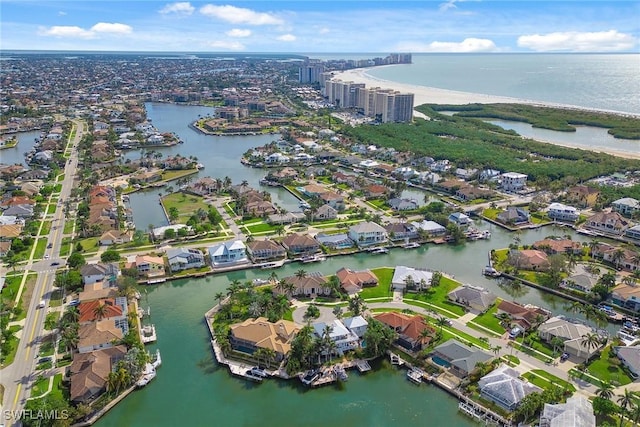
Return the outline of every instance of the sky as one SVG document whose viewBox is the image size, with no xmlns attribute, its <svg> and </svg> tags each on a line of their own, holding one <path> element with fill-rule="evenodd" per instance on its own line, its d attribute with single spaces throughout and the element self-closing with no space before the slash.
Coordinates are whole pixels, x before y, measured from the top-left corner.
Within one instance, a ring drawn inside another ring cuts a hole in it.
<svg viewBox="0 0 640 427">
<path fill-rule="evenodd" d="M 380 53 L 403 52 L 454 52 L 463 53 L 486 52 L 640 52 L 640 0 L 607 1 L 585 0 L 557 1 L 445 0 L 363 0 L 353 1 L 331 0 L 316 1 L 312 0 L 284 1 L 273 0 L 205 2 L 168 2 L 151 0 L 73 1 L 39 0 L 0 0 L 0 50 L 153 51 L 190 52 Z"/>
</svg>

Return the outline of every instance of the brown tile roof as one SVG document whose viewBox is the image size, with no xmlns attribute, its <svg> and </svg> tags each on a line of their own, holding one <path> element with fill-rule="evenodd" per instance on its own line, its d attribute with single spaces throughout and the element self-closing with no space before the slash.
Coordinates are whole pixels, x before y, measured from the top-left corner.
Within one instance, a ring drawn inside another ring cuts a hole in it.
<svg viewBox="0 0 640 427">
<path fill-rule="evenodd" d="M 120 341 L 123 337 L 122 330 L 116 326 L 114 320 L 102 320 L 85 324 L 84 324 L 79 327 L 78 334 L 79 339 L 78 346 L 79 348 L 113 342 L 115 340 Z"/>
<path fill-rule="evenodd" d="M 559 240 L 553 239 L 544 239 L 534 243 L 533 246 L 536 249 L 544 250 L 548 247 L 552 253 L 562 253 L 572 251 L 577 251 L 582 249 L 582 245 L 578 242 L 572 240 L 566 239 Z"/>
<path fill-rule="evenodd" d="M 232 325 L 230 329 L 233 338 L 238 339 L 252 343 L 257 347 L 271 349 L 283 355 L 287 354 L 291 348 L 291 341 L 299 329 L 294 323 L 286 320 L 280 320 L 274 323 L 269 322 L 266 318 L 261 317 L 256 319 L 248 319 L 239 324 Z"/>
<path fill-rule="evenodd" d="M 396 312 L 385 312 L 374 316 L 375 319 L 391 327 L 412 340 L 424 344 L 430 342 L 430 337 L 421 338 L 420 335 L 424 329 L 428 329 L 431 333 L 435 335 L 436 331 L 434 328 L 427 324 L 426 320 L 421 316 L 417 315 L 411 316 Z"/>
<path fill-rule="evenodd" d="M 123 345 L 81 354 L 75 354 L 70 369 L 71 377 L 70 396 L 72 401 L 85 401 L 92 397 L 97 395 L 103 391 L 106 385 L 107 378 L 112 368 L 112 361 L 122 357 L 126 354 L 126 347 Z"/>
<path fill-rule="evenodd" d="M 342 287 L 346 289 L 349 288 L 357 288 L 359 289 L 367 285 L 378 285 L 378 277 L 369 270 L 354 271 L 348 268 L 344 267 L 336 272 L 336 275 L 340 281 Z"/>
</svg>

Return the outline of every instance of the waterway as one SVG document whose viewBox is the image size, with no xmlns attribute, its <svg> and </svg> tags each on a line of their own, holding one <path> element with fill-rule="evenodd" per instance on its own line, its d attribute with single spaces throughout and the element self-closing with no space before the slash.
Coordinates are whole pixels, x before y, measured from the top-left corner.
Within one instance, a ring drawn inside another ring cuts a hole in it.
<svg viewBox="0 0 640 427">
<path fill-rule="evenodd" d="M 436 387 L 424 385 L 417 387 L 385 362 L 375 364 L 375 370 L 364 375 L 352 371 L 348 382 L 339 388 L 335 386 L 314 390 L 305 390 L 295 380 L 290 382 L 271 380 L 258 385 L 234 378 L 223 368 L 218 368 L 213 359 L 208 331 L 203 321 L 203 314 L 216 303 L 215 294 L 224 291 L 232 280 L 245 281 L 269 276 L 272 270 L 244 270 L 227 274 L 170 282 L 145 288 L 140 303 L 143 308 L 151 306 L 151 318 L 143 323 L 155 323 L 159 341 L 149 349 L 161 348 L 163 363 L 157 377 L 146 387 L 130 395 L 97 423 L 97 427 L 124 426 L 200 426 L 209 425 L 232 426 L 314 426 L 337 425 L 370 426 L 471 426 L 477 424 L 457 411 L 457 401 Z M 527 287 L 515 289 L 481 275 L 490 249 L 507 247 L 514 240 L 514 234 L 479 220 L 475 225 L 481 229 L 491 229 L 492 238 L 458 245 L 429 245 L 410 250 L 394 249 L 384 256 L 364 253 L 346 257 L 334 257 L 312 265 L 289 264 L 275 271 L 279 277 L 294 275 L 299 268 L 330 274 L 345 266 L 355 269 L 402 265 L 440 270 L 455 276 L 461 282 L 485 286 L 500 297 L 543 306 L 558 314 L 568 314 L 564 308 L 566 301 Z M 230 176 L 235 181 L 248 180 L 253 186 L 266 172 L 241 166 L 239 156 L 249 148 L 269 142 L 273 136 L 245 137 L 213 137 L 198 134 L 184 125 L 194 119 L 193 108 L 154 104 L 150 110 L 154 124 L 162 131 L 175 131 L 186 143 L 163 151 L 195 156 L 207 167 L 199 174 L 219 177 Z M 530 244 L 549 235 L 571 235 L 575 241 L 590 240 L 565 228 L 548 228 L 522 231 L 519 235 L 522 244 Z M 140 198 L 140 205 L 132 204 L 134 215 L 148 215 L 137 221 L 140 229 L 154 222 L 148 217 L 151 206 L 157 206 L 157 192 L 136 193 L 132 199 Z M 172 128 L 161 117 L 173 118 L 173 114 L 181 115 L 185 122 Z M 409 194 L 421 201 L 419 194 Z"/>
<path fill-rule="evenodd" d="M 17 164 L 26 165 L 24 154 L 33 148 L 36 142 L 36 138 L 39 138 L 41 131 L 22 132 L 14 134 L 18 137 L 18 144 L 14 147 L 0 150 L 0 163 L 9 164 Z"/>
</svg>

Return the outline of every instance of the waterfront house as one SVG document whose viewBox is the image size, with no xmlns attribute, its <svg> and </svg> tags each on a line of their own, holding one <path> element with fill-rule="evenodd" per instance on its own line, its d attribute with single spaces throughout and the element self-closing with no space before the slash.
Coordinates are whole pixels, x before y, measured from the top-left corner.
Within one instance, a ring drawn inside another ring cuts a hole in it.
<svg viewBox="0 0 640 427">
<path fill-rule="evenodd" d="M 572 222 L 576 222 L 579 218 L 579 213 L 575 207 L 570 206 L 559 203 L 551 203 L 547 209 L 547 214 L 549 218 L 554 220 Z"/>
<path fill-rule="evenodd" d="M 420 222 L 414 222 L 410 223 L 418 230 L 421 230 L 429 236 L 441 236 L 447 233 L 446 227 L 441 225 L 436 222 L 424 220 Z"/>
<path fill-rule="evenodd" d="M 482 396 L 486 399 L 495 403 L 507 411 L 514 411 L 518 406 L 524 397 L 534 392 L 541 393 L 542 389 L 532 384 L 520 379 L 518 371 L 503 364 L 493 371 L 483 377 L 477 382 Z"/>
<path fill-rule="evenodd" d="M 89 284 L 85 284 L 83 290 L 79 293 L 78 300 L 81 302 L 91 301 L 101 299 L 114 299 L 118 296 L 118 292 L 117 287 L 109 286 L 109 283 L 105 281 L 100 281 L 93 283 Z"/>
<path fill-rule="evenodd" d="M 319 244 L 328 248 L 335 250 L 346 249 L 355 246 L 355 242 L 350 239 L 346 233 L 332 234 L 318 233 L 315 238 Z"/>
<path fill-rule="evenodd" d="M 632 227 L 627 229 L 624 234 L 625 237 L 638 241 L 640 241 L 640 225 L 636 225 Z"/>
<path fill-rule="evenodd" d="M 612 349 L 620 361 L 627 367 L 631 374 L 634 379 L 640 378 L 640 345 L 636 345 L 634 346 L 613 346 Z"/>
<path fill-rule="evenodd" d="M 640 269 L 640 257 L 638 257 L 638 252 L 625 247 L 619 247 L 603 244 L 601 244 L 597 249 L 597 253 L 603 260 L 615 265 L 616 267 L 630 271 L 634 271 Z"/>
<path fill-rule="evenodd" d="M 384 197 L 390 193 L 390 189 L 384 185 L 376 184 L 371 184 L 366 186 L 365 186 L 363 190 L 367 198 L 372 199 L 380 198 Z"/>
<path fill-rule="evenodd" d="M 519 269 L 539 271 L 545 271 L 549 269 L 550 265 L 547 254 L 543 251 L 531 249 L 524 250 L 520 250 L 512 251 L 517 259 L 518 267 Z"/>
<path fill-rule="evenodd" d="M 483 199 L 487 200 L 494 196 L 494 192 L 488 189 L 481 188 L 471 185 L 463 186 L 456 191 L 454 196 L 459 200 L 466 202 L 469 202 L 474 200 Z"/>
<path fill-rule="evenodd" d="M 80 273 L 84 284 L 93 284 L 93 283 L 106 281 L 108 285 L 115 286 L 117 277 L 121 274 L 117 264 L 111 263 L 96 263 L 94 264 L 85 264 L 80 269 Z"/>
<path fill-rule="evenodd" d="M 596 418 L 593 411 L 593 407 L 591 401 L 582 395 L 576 394 L 567 399 L 566 403 L 550 404 L 545 402 L 538 426 L 540 427 L 596 427 Z"/>
<path fill-rule="evenodd" d="M 583 227 L 606 234 L 621 235 L 625 230 L 631 226 L 631 222 L 617 212 L 598 212 L 587 219 Z"/>
<path fill-rule="evenodd" d="M 455 339 L 451 339 L 440 345 L 434 348 L 432 355 L 432 361 L 438 365 L 449 369 L 449 372 L 460 378 L 465 378 L 474 370 L 477 363 L 484 363 L 494 358 L 492 355 L 482 350 L 468 346 Z"/>
<path fill-rule="evenodd" d="M 640 201 L 634 198 L 629 197 L 625 197 L 617 200 L 611 203 L 612 209 L 617 212 L 627 217 L 634 217 L 632 216 L 640 211 Z"/>
<path fill-rule="evenodd" d="M 129 243 L 133 238 L 133 231 L 129 230 L 108 230 L 102 234 L 99 239 L 99 246 L 108 246 L 116 244 Z"/>
<path fill-rule="evenodd" d="M 302 277 L 296 276 L 296 275 L 283 278 L 282 281 L 293 285 L 294 289 L 291 293 L 292 296 L 301 296 L 314 297 L 322 295 L 331 295 L 332 291 L 328 284 L 327 278 L 321 272 L 311 272 Z M 286 291 L 276 288 L 273 289 L 275 293 L 283 294 Z"/>
<path fill-rule="evenodd" d="M 353 333 L 360 338 L 362 338 L 367 330 L 368 324 L 367 320 L 359 315 L 354 317 L 349 317 L 342 319 L 342 323 Z"/>
<path fill-rule="evenodd" d="M 165 274 L 165 266 L 163 258 L 154 256 L 146 255 L 136 255 L 132 263 L 128 263 L 129 267 L 135 267 L 137 270 L 139 275 L 150 277 L 156 276 L 160 276 Z"/>
<path fill-rule="evenodd" d="M 504 224 L 511 225 L 519 225 L 527 223 L 530 221 L 530 217 L 529 213 L 525 210 L 521 208 L 517 207 L 509 207 L 496 216 L 496 220 Z"/>
<path fill-rule="evenodd" d="M 281 362 L 291 349 L 291 342 L 299 329 L 294 323 L 286 320 L 280 320 L 274 323 L 270 322 L 265 318 L 260 317 L 255 319 L 250 318 L 241 323 L 231 325 L 229 338 L 231 346 L 234 350 L 252 355 L 257 349 L 262 348 L 273 350 L 275 353 L 275 361 Z"/>
<path fill-rule="evenodd" d="M 223 242 L 209 247 L 208 250 L 209 258 L 212 265 L 219 266 L 248 262 L 245 244 L 240 240 L 235 240 L 231 241 Z"/>
<path fill-rule="evenodd" d="M 548 254 L 558 254 L 581 255 L 583 248 L 581 243 L 568 239 L 561 239 L 547 238 L 533 243 L 532 247 L 535 249 L 541 250 Z"/>
<path fill-rule="evenodd" d="M 338 211 L 342 211 L 345 209 L 344 198 L 343 196 L 332 191 L 328 191 L 323 193 L 318 196 L 320 200 L 321 200 L 326 204 L 330 206 Z"/>
<path fill-rule="evenodd" d="M 331 220 L 336 219 L 338 214 L 338 210 L 329 204 L 325 204 L 317 208 L 313 216 L 317 220 Z"/>
<path fill-rule="evenodd" d="M 402 222 L 394 222 L 386 225 L 384 227 L 388 234 L 390 240 L 393 241 L 405 240 L 409 239 L 414 239 L 418 237 L 418 233 L 416 227 L 410 223 Z"/>
<path fill-rule="evenodd" d="M 424 347 L 428 345 L 436 334 L 436 330 L 426 322 L 425 318 L 418 315 L 410 316 L 403 313 L 393 312 L 384 312 L 374 316 L 374 318 L 392 329 L 399 335 L 395 343 L 404 349 L 415 352 L 420 350 Z M 426 335 L 422 334 L 426 329 L 430 333 Z"/>
<path fill-rule="evenodd" d="M 469 216 L 461 212 L 453 212 L 455 213 L 451 213 L 448 217 L 448 222 L 452 223 L 461 228 L 463 228 L 467 227 L 471 224 L 471 220 Z"/>
<path fill-rule="evenodd" d="M 403 291 L 407 289 L 415 289 L 419 290 L 424 289 L 430 286 L 433 275 L 431 271 L 425 269 L 421 269 L 404 266 L 396 266 L 392 279 L 391 285 L 394 290 Z"/>
<path fill-rule="evenodd" d="M 397 198 L 392 198 L 387 201 L 387 203 L 391 208 L 392 210 L 397 211 L 402 211 L 415 210 L 419 207 L 417 202 L 415 199 Z"/>
<path fill-rule="evenodd" d="M 308 197 L 313 198 L 319 197 L 320 195 L 329 191 L 327 188 L 321 185 L 317 184 L 309 184 L 305 186 L 297 189 L 299 190 L 299 191 Z"/>
<path fill-rule="evenodd" d="M 205 264 L 204 254 L 198 249 L 186 248 L 172 248 L 167 251 L 167 258 L 170 269 L 173 272 L 180 271 L 192 268 L 199 268 L 204 266 Z"/>
<path fill-rule="evenodd" d="M 508 172 L 503 174 L 502 174 L 500 178 L 501 182 L 501 188 L 508 192 L 515 192 L 523 190 L 526 186 L 527 180 L 527 176 L 528 175 L 514 172 Z"/>
<path fill-rule="evenodd" d="M 126 323 L 128 311 L 127 300 L 125 297 L 116 297 L 114 298 L 106 298 L 97 300 L 81 302 L 78 306 L 78 313 L 79 311 L 78 322 L 80 325 L 98 320 L 110 319 L 114 320 L 119 327 L 126 328 L 122 326 L 122 322 Z M 126 327 L 128 331 L 128 325 Z"/>
<path fill-rule="evenodd" d="M 276 259 L 281 259 L 286 256 L 286 252 L 283 246 L 272 240 L 268 239 L 262 240 L 254 240 L 246 244 L 247 248 L 246 251 L 250 258 L 255 262 L 261 262 Z"/>
<path fill-rule="evenodd" d="M 537 325 L 538 325 L 547 320 L 551 317 L 551 312 L 536 306 L 528 304 L 523 305 L 514 301 L 501 300 L 497 307 L 496 314 L 498 316 L 505 314 L 509 317 L 510 327 L 517 326 L 526 331 Z"/>
<path fill-rule="evenodd" d="M 88 323 L 81 325 L 78 330 L 78 343 L 77 347 L 79 353 L 85 353 L 106 348 L 113 347 L 114 343 L 120 342 L 124 336 L 123 331 L 118 327 L 113 319 L 107 319 Z"/>
<path fill-rule="evenodd" d="M 549 343 L 555 337 L 559 337 L 564 343 L 563 348 L 564 352 L 582 359 L 586 357 L 590 358 L 594 354 L 600 350 L 600 345 L 595 348 L 582 345 L 583 336 L 596 332 L 593 328 L 582 323 L 574 319 L 568 319 L 560 315 L 551 318 L 539 326 L 538 330 L 538 334 L 541 339 Z"/>
<path fill-rule="evenodd" d="M 597 188 L 584 185 L 578 185 L 568 189 L 566 195 L 567 201 L 576 203 L 578 206 L 583 208 L 588 207 L 593 207 L 597 203 L 600 192 Z"/>
<path fill-rule="evenodd" d="M 299 222 L 306 218 L 305 214 L 301 212 L 287 212 L 283 213 L 274 213 L 268 216 L 267 221 L 268 223 L 273 225 L 278 224 L 280 225 L 285 224 L 291 224 Z"/>
<path fill-rule="evenodd" d="M 631 285 L 624 283 L 618 283 L 613 289 L 611 295 L 611 301 L 615 304 L 628 309 L 638 312 L 640 311 L 640 285 Z"/>
<path fill-rule="evenodd" d="M 338 319 L 334 319 L 331 323 L 319 322 L 315 323 L 312 325 L 315 335 L 319 338 L 323 338 L 327 332 L 330 340 L 335 344 L 337 354 L 341 356 L 347 351 L 358 349 L 360 339 L 355 333 L 351 331 Z"/>
<path fill-rule="evenodd" d="M 72 363 L 69 368 L 70 376 L 70 400 L 75 403 L 84 403 L 93 400 L 105 391 L 108 376 L 114 369 L 118 361 L 123 359 L 127 352 L 126 347 L 122 345 L 86 353 L 78 353 L 74 355 Z"/>
<path fill-rule="evenodd" d="M 484 312 L 492 306 L 496 299 L 496 297 L 493 293 L 482 287 L 465 284 L 456 288 L 447 294 L 448 299 L 458 304 L 462 305 L 478 312 Z"/>
<path fill-rule="evenodd" d="M 343 267 L 336 272 L 342 288 L 349 294 L 353 294 L 359 292 L 364 287 L 378 286 L 378 277 L 369 270 L 354 271 L 346 267 Z"/>
<path fill-rule="evenodd" d="M 384 227 L 374 222 L 366 221 L 350 226 L 348 232 L 349 238 L 358 244 L 358 246 L 362 247 L 388 242 L 388 234 Z"/>
<path fill-rule="evenodd" d="M 578 263 L 570 275 L 562 280 L 559 286 L 566 289 L 575 289 L 587 293 L 597 284 L 600 277 L 606 270 L 600 268 L 594 265 L 591 265 L 587 268 L 586 264 Z"/>
<path fill-rule="evenodd" d="M 298 255 L 309 255 L 317 253 L 320 249 L 319 243 L 315 239 L 305 234 L 294 233 L 283 237 L 282 244 L 287 251 L 293 256 Z"/>
</svg>

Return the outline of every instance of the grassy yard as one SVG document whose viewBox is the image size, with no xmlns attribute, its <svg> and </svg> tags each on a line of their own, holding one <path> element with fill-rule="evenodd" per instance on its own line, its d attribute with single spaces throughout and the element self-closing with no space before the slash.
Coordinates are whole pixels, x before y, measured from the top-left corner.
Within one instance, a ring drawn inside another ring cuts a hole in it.
<svg viewBox="0 0 640 427">
<path fill-rule="evenodd" d="M 600 357 L 589 364 L 588 368 L 588 372 L 595 377 L 605 382 L 613 383 L 615 386 L 622 385 L 626 385 L 632 382 L 632 380 L 622 368 L 619 359 L 612 354 L 610 345 L 601 351 Z"/>
<path fill-rule="evenodd" d="M 498 209 L 486 208 L 482 213 L 483 216 L 487 218 L 492 220 L 496 220 L 497 216 L 504 210 L 502 209 Z"/>
<path fill-rule="evenodd" d="M 73 221 L 65 221 L 65 223 L 63 231 L 64 234 L 69 234 L 73 231 L 74 225 Z"/>
<path fill-rule="evenodd" d="M 494 306 L 484 313 L 476 317 L 467 324 L 467 326 L 473 327 L 472 324 L 476 324 L 495 332 L 501 336 L 506 330 L 500 325 L 500 321 L 495 315 L 497 311 L 497 307 L 500 302 L 499 298 L 495 303 Z"/>
<path fill-rule="evenodd" d="M 53 214 L 56 212 L 57 206 L 54 202 L 53 204 L 51 204 L 47 205 L 47 209 L 46 213 L 49 214 Z"/>
<path fill-rule="evenodd" d="M 36 240 L 36 247 L 34 255 L 34 258 L 39 259 L 43 258 L 45 254 L 47 243 L 47 239 L 45 238 L 40 238 Z"/>
<path fill-rule="evenodd" d="M 60 256 L 64 257 L 65 256 L 69 255 L 71 251 L 71 238 L 67 237 L 64 237 L 60 249 Z"/>
<path fill-rule="evenodd" d="M 404 299 L 423 301 L 442 308 L 458 315 L 461 316 L 465 314 L 464 308 L 458 305 L 452 303 L 448 300 L 447 295 L 449 292 L 461 285 L 461 283 L 447 277 L 442 277 L 439 285 L 428 289 L 427 291 L 415 294 L 406 294 Z"/>
<path fill-rule="evenodd" d="M 576 391 L 575 387 L 570 383 L 540 369 L 536 369 L 529 372 L 524 373 L 522 376 L 535 385 L 544 389 L 548 389 L 552 387 L 558 387 L 562 389 L 566 389 L 572 392 Z"/>
<path fill-rule="evenodd" d="M 188 169 L 184 170 L 168 170 L 163 172 L 162 175 L 162 180 L 167 181 L 173 180 L 197 173 L 199 171 L 196 169 Z"/>
<path fill-rule="evenodd" d="M 390 297 L 392 294 L 391 289 L 390 291 L 391 280 L 393 276 L 394 269 L 392 268 L 383 267 L 370 270 L 377 276 L 378 280 L 378 285 L 374 287 L 366 287 L 360 292 L 360 296 L 364 299 L 382 297 Z"/>
<path fill-rule="evenodd" d="M 178 223 L 184 223 L 196 212 L 200 209 L 207 211 L 212 207 L 204 202 L 204 197 L 193 195 L 177 192 L 179 193 L 173 193 L 162 197 L 161 201 L 167 213 L 173 208 L 176 208 L 178 212 Z"/>
<path fill-rule="evenodd" d="M 10 365 L 14 359 L 16 354 L 19 341 L 17 337 L 15 337 L 15 333 L 19 331 L 22 327 L 15 325 L 17 326 L 12 326 L 8 329 L 13 333 L 8 342 L 9 351 L 7 354 L 3 354 L 0 360 L 3 360 L 3 365 L 6 366 Z"/>
<path fill-rule="evenodd" d="M 386 204 L 386 200 L 382 199 L 372 199 L 367 201 L 368 203 L 378 209 L 383 210 L 388 210 L 389 208 L 390 207 Z"/>
<path fill-rule="evenodd" d="M 272 232 L 276 232 L 277 226 L 266 223 L 256 223 L 258 224 L 249 225 L 245 225 L 244 227 L 250 234 L 259 233 Z"/>
<path fill-rule="evenodd" d="M 442 328 L 442 332 L 443 338 L 441 342 L 445 342 L 451 339 L 455 339 L 464 343 L 477 346 L 486 350 L 490 349 L 490 345 L 488 343 L 466 333 L 458 330 L 452 327 L 446 326 Z M 438 329 L 439 329 L 439 326 L 434 326 Z"/>
<path fill-rule="evenodd" d="M 91 238 L 86 238 L 79 241 L 83 249 L 83 251 L 88 252 L 96 251 L 99 245 L 98 237 L 89 237 Z"/>
<path fill-rule="evenodd" d="M 50 233 L 52 224 L 51 221 L 44 221 L 42 225 L 42 228 L 39 234 L 39 236 L 48 236 Z"/>
</svg>

